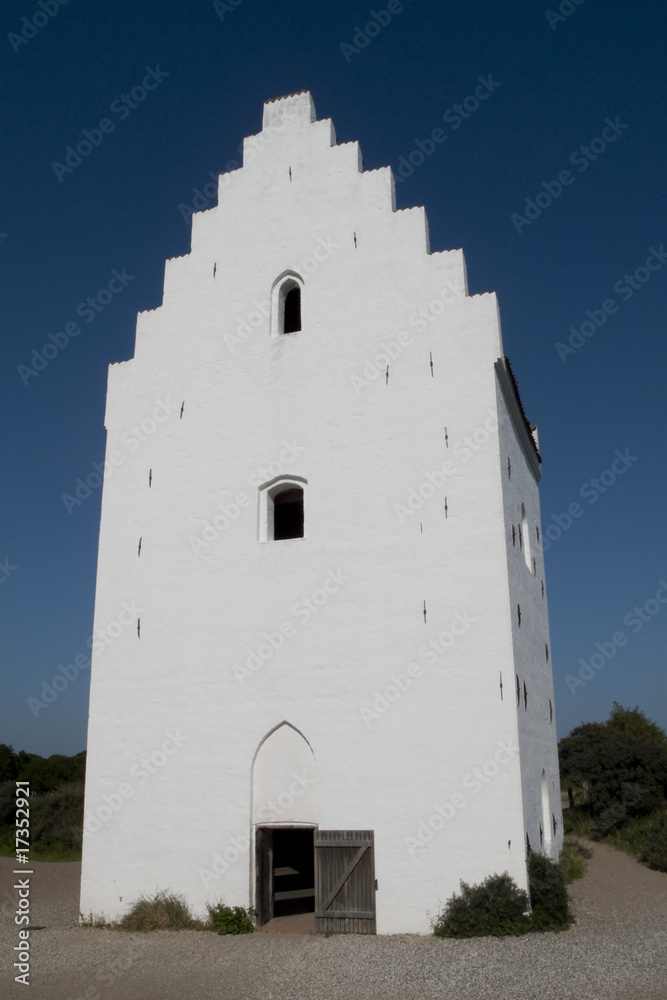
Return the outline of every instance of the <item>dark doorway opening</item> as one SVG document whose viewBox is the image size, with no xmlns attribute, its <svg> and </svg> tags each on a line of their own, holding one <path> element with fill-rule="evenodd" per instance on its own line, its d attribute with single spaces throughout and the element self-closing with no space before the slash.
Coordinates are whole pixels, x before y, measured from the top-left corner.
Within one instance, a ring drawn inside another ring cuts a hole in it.
<svg viewBox="0 0 667 1000">
<path fill-rule="evenodd" d="M 294 538 L 302 538 L 304 534 L 304 494 L 301 488 L 296 487 L 283 490 L 275 495 L 273 499 L 274 512 L 274 540 L 278 540 Z"/>
<path fill-rule="evenodd" d="M 260 827 L 257 832 L 257 855 L 256 859 L 257 879 L 256 909 L 260 926 L 273 918 L 314 912 L 315 906 L 313 829 L 295 828 L 272 829 Z"/>
<path fill-rule="evenodd" d="M 301 292 L 299 287 L 292 287 L 286 296 L 284 303 L 284 323 L 283 332 L 286 334 L 301 331 Z"/>
</svg>

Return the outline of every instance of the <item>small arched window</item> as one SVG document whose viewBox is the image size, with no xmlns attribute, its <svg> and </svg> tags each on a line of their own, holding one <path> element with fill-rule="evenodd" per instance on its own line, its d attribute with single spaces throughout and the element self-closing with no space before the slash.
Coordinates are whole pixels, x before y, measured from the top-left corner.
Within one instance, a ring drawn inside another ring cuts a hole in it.
<svg viewBox="0 0 667 1000">
<path fill-rule="evenodd" d="M 301 538 L 305 538 L 305 494 L 306 480 L 297 476 L 281 476 L 261 486 L 259 494 L 259 541 L 276 541 Z"/>
<path fill-rule="evenodd" d="M 273 286 L 271 300 L 271 336 L 279 337 L 284 334 L 296 333 L 302 331 L 302 298 L 303 282 L 295 272 L 284 272 L 276 281 Z"/>
<path fill-rule="evenodd" d="M 301 289 L 297 286 L 291 288 L 285 296 L 283 322 L 282 332 L 286 334 L 301 331 Z"/>
<path fill-rule="evenodd" d="M 302 538 L 304 533 L 304 490 L 300 487 L 288 487 L 273 495 L 273 540 L 279 540 L 293 538 Z"/>
<path fill-rule="evenodd" d="M 524 554 L 527 567 L 532 571 L 532 564 L 530 546 L 530 535 L 526 512 L 525 506 L 522 502 L 521 508 L 522 526 L 522 533 L 524 541 Z"/>
</svg>

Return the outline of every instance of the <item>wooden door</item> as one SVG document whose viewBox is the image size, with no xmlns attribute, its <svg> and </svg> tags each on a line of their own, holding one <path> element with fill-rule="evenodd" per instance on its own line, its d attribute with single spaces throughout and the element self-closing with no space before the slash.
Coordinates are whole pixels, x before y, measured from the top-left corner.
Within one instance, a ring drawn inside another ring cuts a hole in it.
<svg viewBox="0 0 667 1000">
<path fill-rule="evenodd" d="M 273 918 L 274 904 L 273 845 L 273 830 L 266 828 L 258 828 L 256 832 L 256 882 L 255 905 L 258 926 L 263 925 Z"/>
<path fill-rule="evenodd" d="M 315 902 L 316 932 L 376 934 L 375 880 L 374 867 L 374 831 L 334 831 L 316 830 L 314 836 L 315 872 Z"/>
</svg>

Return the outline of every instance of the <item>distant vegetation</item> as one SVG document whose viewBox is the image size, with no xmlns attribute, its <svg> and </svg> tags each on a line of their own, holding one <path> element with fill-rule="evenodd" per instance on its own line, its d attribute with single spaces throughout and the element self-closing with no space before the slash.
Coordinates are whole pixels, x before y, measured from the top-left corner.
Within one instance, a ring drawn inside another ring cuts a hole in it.
<svg viewBox="0 0 667 1000">
<path fill-rule="evenodd" d="M 72 861 L 81 859 L 85 765 L 86 757 L 85 751 L 74 756 L 54 755 L 46 758 L 21 751 L 15 753 L 11 746 L 0 744 L 0 854 L 13 856 L 15 847 L 15 784 L 17 780 L 30 782 L 30 856 L 32 860 Z"/>
<path fill-rule="evenodd" d="M 667 873 L 667 734 L 638 708 L 629 710 L 615 702 L 610 717 L 605 723 L 585 723 L 574 730 L 559 743 L 561 785 L 572 792 L 576 807 L 564 811 L 565 832 L 604 841 L 626 851 L 651 868 Z"/>
</svg>

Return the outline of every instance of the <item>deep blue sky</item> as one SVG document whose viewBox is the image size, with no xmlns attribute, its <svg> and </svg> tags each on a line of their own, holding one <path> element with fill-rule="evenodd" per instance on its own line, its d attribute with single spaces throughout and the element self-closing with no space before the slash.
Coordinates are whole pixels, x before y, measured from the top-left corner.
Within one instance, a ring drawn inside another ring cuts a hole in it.
<svg viewBox="0 0 667 1000">
<path fill-rule="evenodd" d="M 241 138 L 259 131 L 264 100 L 310 88 L 320 117 L 333 117 L 339 141 L 360 140 L 366 169 L 401 163 L 438 127 L 449 136 L 397 189 L 398 206 L 426 205 L 433 250 L 464 247 L 471 293 L 497 290 L 506 351 L 513 362 L 529 419 L 538 423 L 543 460 L 542 510 L 544 530 L 575 501 L 584 513 L 552 545 L 546 557 L 559 736 L 581 721 L 606 718 L 614 699 L 642 710 L 666 727 L 667 605 L 651 604 L 641 628 L 622 623 L 628 612 L 651 601 L 667 573 L 665 518 L 665 423 L 667 266 L 662 265 L 630 294 L 623 282 L 667 241 L 664 165 L 667 149 L 664 75 L 667 14 L 658 0 L 636 7 L 598 0 L 560 5 L 573 12 L 552 27 L 541 3 L 411 0 L 358 52 L 340 50 L 387 3 L 238 0 L 219 16 L 210 2 L 88 4 L 70 0 L 25 45 L 8 39 L 41 9 L 36 0 L 5 0 L 0 20 L 3 123 L 0 269 L 3 278 L 2 469 L 0 603 L 3 618 L 0 741 L 37 753 L 74 753 L 85 747 L 89 671 L 85 671 L 35 718 L 26 701 L 86 647 L 92 624 L 101 489 L 68 513 L 61 499 L 103 459 L 107 365 L 133 356 L 136 312 L 161 303 L 164 259 L 189 252 L 190 232 L 178 208 L 238 156 Z M 77 319 L 83 331 L 27 384 L 18 372 L 53 335 Z M 52 165 L 105 117 L 115 126 L 80 164 L 59 180 Z M 620 629 L 629 640 L 588 682 L 570 691 L 566 680 Z M 610 298 L 618 309 L 563 362 L 555 347 Z M 572 180 L 530 225 L 514 224 L 511 217 L 568 168 Z M 88 324 L 75 310 L 125 268 L 135 278 Z M 157 67 L 168 76 L 123 118 L 111 105 Z M 444 113 L 466 99 L 489 73 L 501 86 L 464 120 Z M 606 492 L 580 490 L 627 450 L 635 460 Z M 588 168 L 572 153 L 600 137 L 606 127 L 611 143 L 594 142 Z"/>
</svg>

